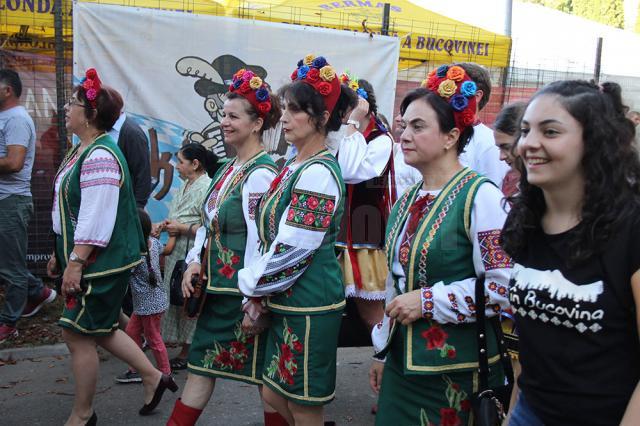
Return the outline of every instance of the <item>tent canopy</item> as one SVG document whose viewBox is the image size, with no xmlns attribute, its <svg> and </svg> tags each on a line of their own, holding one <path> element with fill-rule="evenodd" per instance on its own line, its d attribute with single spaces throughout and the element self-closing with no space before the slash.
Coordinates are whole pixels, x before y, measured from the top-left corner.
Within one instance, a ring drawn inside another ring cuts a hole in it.
<svg viewBox="0 0 640 426">
<path fill-rule="evenodd" d="M 463 61 L 473 61 L 487 66 L 504 67 L 509 63 L 510 38 L 451 19 L 423 8 L 406 0 L 395 0 L 390 2 L 389 35 L 398 36 L 401 44 L 400 60 L 403 68 L 419 62 L 429 61 L 445 63 Z M 366 1 L 345 1 L 333 2 L 318 0 L 258 0 L 254 1 L 238 0 L 166 0 L 83 0 L 92 3 L 104 3 L 175 11 L 179 12 L 214 15 L 338 29 L 351 31 L 368 32 L 374 36 L 381 33 L 382 26 L 384 2 Z M 0 4 L 0 33 L 14 34 L 28 26 L 29 34 L 43 38 L 51 38 L 53 34 L 53 0 L 16 0 Z M 68 22 L 72 14 L 72 1 L 63 0 L 64 19 Z M 71 25 L 67 25 L 69 35 Z"/>
</svg>

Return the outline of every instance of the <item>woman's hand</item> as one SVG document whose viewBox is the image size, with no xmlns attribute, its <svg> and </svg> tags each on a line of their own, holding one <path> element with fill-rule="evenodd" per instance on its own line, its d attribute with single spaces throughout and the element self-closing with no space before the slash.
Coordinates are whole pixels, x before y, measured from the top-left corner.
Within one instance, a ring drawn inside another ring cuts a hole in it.
<svg viewBox="0 0 640 426">
<path fill-rule="evenodd" d="M 162 222 L 160 223 L 156 223 L 152 224 L 152 228 L 150 233 L 150 237 L 151 236 L 155 238 L 159 238 L 160 237 L 160 233 L 164 230 L 164 223 Z"/>
<path fill-rule="evenodd" d="M 369 103 L 364 99 L 358 96 L 358 103 L 356 107 L 352 111 L 349 117 L 350 120 L 354 120 L 360 122 L 362 122 L 369 113 Z M 360 128 L 361 133 L 366 129 Z"/>
<path fill-rule="evenodd" d="M 57 278 L 60 276 L 60 272 L 55 253 L 52 253 L 49 260 L 47 264 L 47 274 L 49 278 Z"/>
<path fill-rule="evenodd" d="M 187 269 L 184 273 L 182 283 L 182 292 L 184 298 L 189 298 L 194 291 L 193 285 L 191 283 L 193 276 L 199 274 L 201 265 L 195 262 L 193 262 L 188 265 Z"/>
<path fill-rule="evenodd" d="M 80 284 L 82 277 L 82 265 L 74 262 L 69 262 L 63 273 L 63 279 L 61 288 L 63 296 L 72 295 L 70 296 L 83 292 Z"/>
<path fill-rule="evenodd" d="M 177 236 L 181 234 L 182 228 L 182 224 L 176 220 L 165 220 L 164 225 L 164 229 L 168 232 L 170 236 Z"/>
<path fill-rule="evenodd" d="M 390 318 L 395 319 L 403 325 L 407 325 L 414 322 L 422 317 L 421 292 L 419 289 L 398 296 L 391 301 L 386 307 L 385 312 Z"/>
<path fill-rule="evenodd" d="M 382 379 L 384 368 L 384 362 L 379 361 L 377 360 L 373 360 L 369 373 L 369 383 L 372 390 L 377 394 L 379 393 L 381 387 Z"/>
</svg>

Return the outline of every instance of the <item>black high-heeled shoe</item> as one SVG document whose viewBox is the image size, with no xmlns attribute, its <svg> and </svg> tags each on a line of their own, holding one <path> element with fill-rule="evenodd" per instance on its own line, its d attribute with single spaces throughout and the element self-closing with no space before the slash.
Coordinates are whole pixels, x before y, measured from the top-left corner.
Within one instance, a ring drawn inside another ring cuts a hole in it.
<svg viewBox="0 0 640 426">
<path fill-rule="evenodd" d="M 158 405 L 166 389 L 168 389 L 175 393 L 178 389 L 178 386 L 175 382 L 172 377 L 167 375 L 163 374 L 154 393 L 154 395 L 150 403 L 146 404 L 139 410 L 139 414 L 143 416 L 149 415 Z"/>
<path fill-rule="evenodd" d="M 85 424 L 85 426 L 96 426 L 97 424 L 97 416 L 95 412 L 95 410 L 92 415 Z"/>
</svg>

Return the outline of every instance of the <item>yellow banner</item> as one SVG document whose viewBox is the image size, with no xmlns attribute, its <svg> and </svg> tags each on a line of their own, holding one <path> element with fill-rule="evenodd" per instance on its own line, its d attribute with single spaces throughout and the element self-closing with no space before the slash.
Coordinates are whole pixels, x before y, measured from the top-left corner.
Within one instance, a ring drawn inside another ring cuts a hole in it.
<svg viewBox="0 0 640 426">
<path fill-rule="evenodd" d="M 460 22 L 432 12 L 405 0 L 391 1 L 389 35 L 399 37 L 401 46 L 400 59 L 402 65 L 426 61 L 444 63 L 470 61 L 493 67 L 505 67 L 509 64 L 510 38 Z M 384 2 L 366 1 L 345 1 L 331 2 L 327 1 L 289 0 L 280 1 L 208 0 L 89 0 L 86 2 L 150 8 L 190 13 L 233 17 L 371 33 L 375 36 L 381 32 Z M 53 0 L 0 0 L 0 33 L 15 34 L 25 30 L 34 35 L 45 37 L 53 37 Z M 63 0 L 65 27 L 71 33 L 72 1 Z"/>
</svg>

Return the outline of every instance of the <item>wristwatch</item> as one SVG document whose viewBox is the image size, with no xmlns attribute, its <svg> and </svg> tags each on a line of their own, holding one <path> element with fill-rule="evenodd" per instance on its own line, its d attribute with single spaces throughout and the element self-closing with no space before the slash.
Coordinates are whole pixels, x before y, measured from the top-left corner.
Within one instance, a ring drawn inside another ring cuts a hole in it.
<svg viewBox="0 0 640 426">
<path fill-rule="evenodd" d="M 69 256 L 69 262 L 79 263 L 80 265 L 85 266 L 86 266 L 86 260 L 85 260 L 80 257 L 74 252 L 72 251 Z"/>
<path fill-rule="evenodd" d="M 361 122 L 351 119 L 350 119 L 347 121 L 347 125 L 353 125 L 357 131 L 358 129 L 359 131 L 360 123 Z"/>
</svg>

